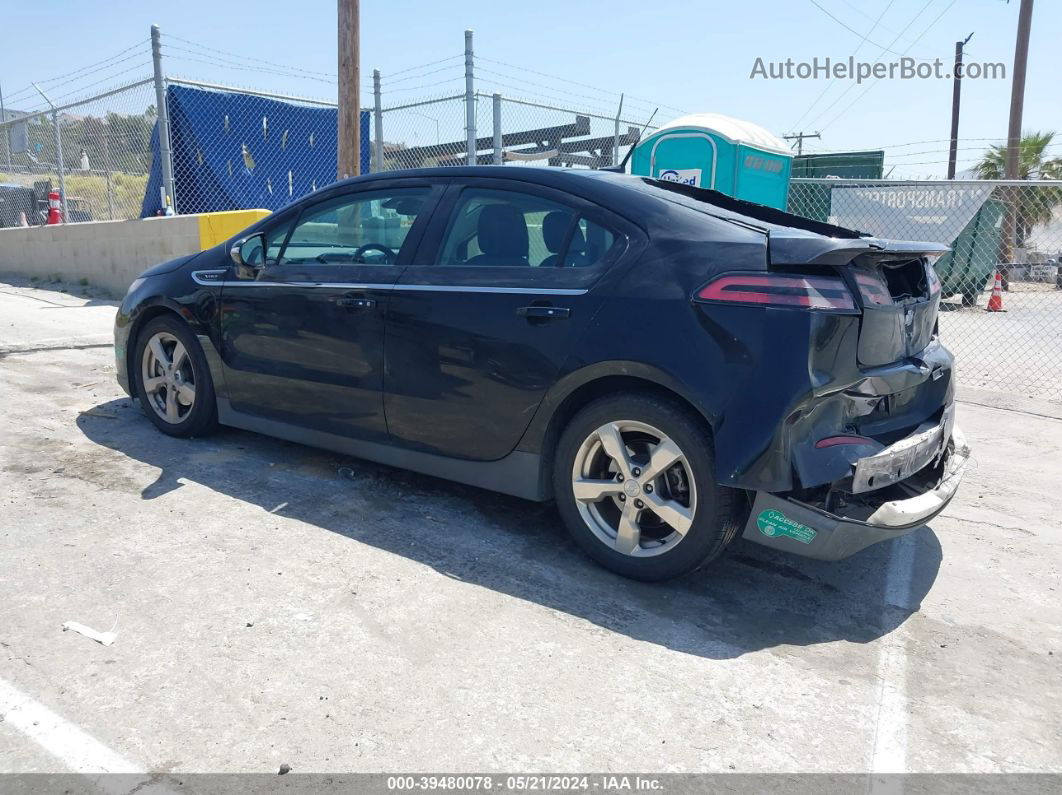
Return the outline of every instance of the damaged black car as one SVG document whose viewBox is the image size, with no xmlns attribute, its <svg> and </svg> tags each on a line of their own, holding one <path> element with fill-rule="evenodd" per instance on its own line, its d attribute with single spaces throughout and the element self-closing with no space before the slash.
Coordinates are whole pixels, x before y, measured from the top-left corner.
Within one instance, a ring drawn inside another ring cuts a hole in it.
<svg viewBox="0 0 1062 795">
<path fill-rule="evenodd" d="M 946 250 L 935 244 L 888 241 L 684 185 L 607 172 L 505 167 L 473 167 L 388 172 L 343 181 L 305 197 L 216 248 L 153 267 L 133 283 L 118 313 L 115 332 L 118 379 L 160 431 L 175 436 L 200 437 L 221 423 L 534 500 L 554 500 L 574 540 L 591 558 L 619 574 L 646 581 L 679 576 L 717 558 L 736 537 L 816 558 L 836 560 L 919 527 L 945 509 L 955 493 L 970 453 L 954 421 L 954 359 L 938 338 L 940 287 L 931 262 Z"/>
</svg>

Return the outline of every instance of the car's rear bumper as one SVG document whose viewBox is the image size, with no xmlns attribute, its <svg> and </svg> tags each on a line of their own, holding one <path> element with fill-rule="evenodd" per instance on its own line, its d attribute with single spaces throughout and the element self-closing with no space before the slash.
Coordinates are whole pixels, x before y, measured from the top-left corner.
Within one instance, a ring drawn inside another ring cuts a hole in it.
<svg viewBox="0 0 1062 795">
<path fill-rule="evenodd" d="M 851 504 L 833 511 L 788 497 L 766 492 L 757 492 L 750 516 L 744 528 L 743 538 L 768 546 L 823 560 L 843 559 L 877 542 L 899 537 L 925 524 L 945 509 L 954 496 L 964 474 L 970 451 L 961 430 L 951 427 L 950 441 L 945 437 L 946 448 L 939 462 L 874 495 L 861 495 Z M 898 445 L 897 456 L 904 457 L 911 445 Z"/>
</svg>

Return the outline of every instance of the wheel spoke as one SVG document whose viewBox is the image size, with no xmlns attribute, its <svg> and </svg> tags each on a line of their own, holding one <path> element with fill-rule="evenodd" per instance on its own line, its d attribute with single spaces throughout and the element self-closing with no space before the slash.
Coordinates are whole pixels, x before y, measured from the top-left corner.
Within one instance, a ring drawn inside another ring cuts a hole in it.
<svg viewBox="0 0 1062 795">
<path fill-rule="evenodd" d="M 606 454 L 614 460 L 619 471 L 625 478 L 631 477 L 631 465 L 628 453 L 618 425 L 613 422 L 596 430 L 598 437 Z"/>
<path fill-rule="evenodd" d="M 575 499 L 584 502 L 596 502 L 608 496 L 621 493 L 623 488 L 622 484 L 614 480 L 584 479 L 580 478 L 572 482 Z"/>
<path fill-rule="evenodd" d="M 182 343 L 178 341 L 175 345 L 172 355 L 172 361 L 174 370 L 179 369 L 187 358 L 187 352 Z"/>
<path fill-rule="evenodd" d="M 166 419 L 170 422 L 175 423 L 179 421 L 179 413 L 177 401 L 177 391 L 171 387 L 166 390 Z"/>
<path fill-rule="evenodd" d="M 636 519 L 638 512 L 631 504 L 624 508 L 619 521 L 615 546 L 618 551 L 624 554 L 633 555 L 640 547 L 640 531 Z"/>
<path fill-rule="evenodd" d="M 145 392 L 148 394 L 155 394 L 165 383 L 165 378 L 162 376 L 156 376 L 145 379 L 144 384 Z"/>
<path fill-rule="evenodd" d="M 671 499 L 662 498 L 655 494 L 645 494 L 644 498 L 656 515 L 681 535 L 685 535 L 692 525 L 693 513 L 690 509 Z"/>
<path fill-rule="evenodd" d="M 195 385 L 187 382 L 177 385 L 175 390 L 177 397 L 182 405 L 187 407 L 193 405 L 195 398 Z"/>
<path fill-rule="evenodd" d="M 682 458 L 682 452 L 674 442 L 666 438 L 651 451 L 649 462 L 638 479 L 643 483 L 648 483 L 663 473 L 675 463 Z"/>
<path fill-rule="evenodd" d="M 149 346 L 157 362 L 164 368 L 170 368 L 171 361 L 165 350 L 159 337 L 155 336 L 150 341 Z"/>
</svg>

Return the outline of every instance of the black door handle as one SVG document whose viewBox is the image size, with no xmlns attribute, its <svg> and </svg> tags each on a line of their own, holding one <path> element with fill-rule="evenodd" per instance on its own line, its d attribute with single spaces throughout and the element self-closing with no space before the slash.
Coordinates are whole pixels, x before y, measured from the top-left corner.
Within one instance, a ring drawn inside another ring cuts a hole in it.
<svg viewBox="0 0 1062 795">
<path fill-rule="evenodd" d="M 362 297 L 340 297 L 335 299 L 336 306 L 346 308 L 373 308 L 376 304 L 376 300 Z"/>
<path fill-rule="evenodd" d="M 549 305 L 534 305 L 517 308 L 516 315 L 529 318 L 568 318 L 570 315 L 570 309 L 563 307 L 556 307 Z"/>
</svg>

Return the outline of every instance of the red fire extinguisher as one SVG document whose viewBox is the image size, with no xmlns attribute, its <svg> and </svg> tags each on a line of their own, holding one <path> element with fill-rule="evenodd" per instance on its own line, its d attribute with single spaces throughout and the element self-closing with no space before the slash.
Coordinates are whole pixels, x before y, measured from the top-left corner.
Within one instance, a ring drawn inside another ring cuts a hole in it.
<svg viewBox="0 0 1062 795">
<path fill-rule="evenodd" d="M 60 195 L 57 191 L 53 190 L 48 193 L 48 211 L 46 225 L 61 224 L 63 220 L 60 199 Z"/>
</svg>

